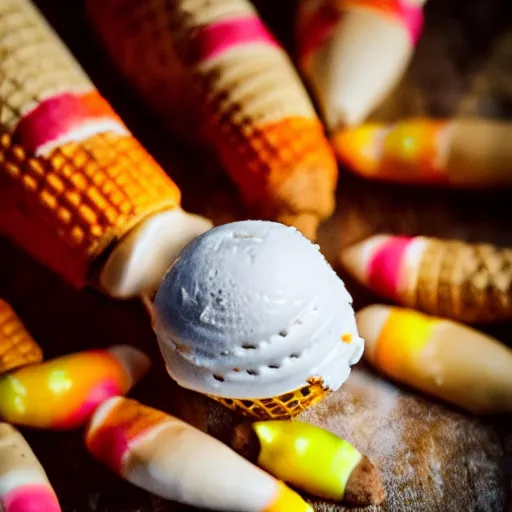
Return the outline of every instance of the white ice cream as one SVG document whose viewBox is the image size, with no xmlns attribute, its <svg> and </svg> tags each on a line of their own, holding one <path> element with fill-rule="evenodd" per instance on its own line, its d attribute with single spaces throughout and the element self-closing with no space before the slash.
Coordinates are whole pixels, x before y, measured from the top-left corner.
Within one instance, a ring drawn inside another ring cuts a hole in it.
<svg viewBox="0 0 512 512">
<path fill-rule="evenodd" d="M 208 231 L 191 242 L 180 254 L 163 279 L 153 303 L 153 324 L 169 374 L 182 386 L 203 393 L 229 398 L 264 398 L 277 396 L 306 385 L 311 377 L 322 377 L 325 386 L 334 390 L 340 387 L 350 373 L 350 367 L 362 357 L 364 342 L 358 335 L 351 298 L 344 285 L 322 255 L 318 248 L 296 230 L 278 223 L 259 221 L 244 221 L 228 224 Z M 340 340 L 342 335 L 353 335 L 350 344 Z"/>
</svg>

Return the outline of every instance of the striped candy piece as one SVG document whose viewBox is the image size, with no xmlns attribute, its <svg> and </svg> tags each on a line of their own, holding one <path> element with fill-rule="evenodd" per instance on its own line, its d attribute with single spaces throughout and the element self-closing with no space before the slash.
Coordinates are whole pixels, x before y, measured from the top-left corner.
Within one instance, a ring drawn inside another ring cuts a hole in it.
<svg viewBox="0 0 512 512">
<path fill-rule="evenodd" d="M 178 207 L 180 203 L 180 190 L 136 140 L 110 106 L 95 89 L 80 67 L 42 16 L 28 0 L 5 0 L 0 7 L 0 50 L 3 56 L 0 66 L 2 76 L 0 134 L 0 230 L 74 286 L 81 287 L 89 283 L 95 262 L 122 237 L 143 220 L 157 212 Z"/>
<path fill-rule="evenodd" d="M 19 431 L 7 423 L 0 423 L 0 509 L 4 512 L 62 512 L 56 495 L 43 468 L 28 444 Z"/>
<path fill-rule="evenodd" d="M 394 87 L 404 72 L 422 30 L 423 22 L 422 6 L 426 0 L 300 0 L 296 25 L 297 55 L 298 64 L 318 101 L 329 129 L 333 133 L 345 126 L 358 125 L 378 106 Z"/>
<path fill-rule="evenodd" d="M 486 244 L 472 244 L 456 240 L 448 240 L 426 237 L 409 237 L 377 235 L 346 249 L 341 256 L 342 262 L 361 282 L 380 295 L 403 305 L 429 313 L 465 322 L 489 322 L 512 319 L 512 249 Z"/>
</svg>

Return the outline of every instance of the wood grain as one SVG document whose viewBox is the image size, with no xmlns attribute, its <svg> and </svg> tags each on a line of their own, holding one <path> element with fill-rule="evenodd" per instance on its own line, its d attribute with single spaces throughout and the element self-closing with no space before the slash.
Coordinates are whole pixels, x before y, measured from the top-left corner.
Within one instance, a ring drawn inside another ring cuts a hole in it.
<svg viewBox="0 0 512 512">
<path fill-rule="evenodd" d="M 384 476 L 389 496 L 383 506 L 374 511 L 455 511 L 504 512 L 512 509 L 512 429 L 509 418 L 477 419 L 438 404 L 413 392 L 390 384 L 360 363 L 343 388 L 301 417 L 347 438 L 378 464 Z M 78 294 L 8 242 L 0 238 L 0 296 L 12 304 L 49 359 L 64 353 L 125 342 L 141 348 L 153 356 L 153 371 L 131 394 L 135 398 L 176 415 L 226 441 L 236 417 L 213 401 L 178 388 L 165 373 L 145 311 L 137 301 L 116 302 L 90 290 Z M 427 29 L 408 72 L 390 99 L 375 114 L 376 118 L 390 120 L 413 114 L 512 117 L 512 74 L 510 68 L 512 49 L 511 8 L 505 0 L 489 3 L 484 0 L 431 0 L 427 9 Z M 410 188 L 368 183 L 347 173 L 341 173 L 338 212 L 322 229 L 320 245 L 335 266 L 340 248 L 376 232 L 455 236 L 475 241 L 492 240 L 511 246 L 509 192 L 490 194 Z M 156 119 L 144 110 L 131 88 L 118 77 L 96 44 L 77 4 L 63 0 L 41 0 L 37 2 L 98 86 L 118 110 L 133 131 L 183 188 L 186 208 L 212 216 L 219 224 L 244 216 L 231 184 L 207 156 L 202 158 L 196 151 L 174 146 Z M 24 431 L 55 487 L 65 512 L 185 512 L 193 509 L 162 500 L 123 482 L 93 460 L 84 450 L 81 431 L 66 434 Z M 290 49 L 294 1 L 284 0 L 261 0 L 256 3 L 267 21 Z M 358 308 L 376 299 L 343 275 Z M 491 332 L 512 345 L 512 326 L 495 326 Z M 344 510 L 340 505 L 314 501 L 316 512 L 338 512 Z"/>
</svg>

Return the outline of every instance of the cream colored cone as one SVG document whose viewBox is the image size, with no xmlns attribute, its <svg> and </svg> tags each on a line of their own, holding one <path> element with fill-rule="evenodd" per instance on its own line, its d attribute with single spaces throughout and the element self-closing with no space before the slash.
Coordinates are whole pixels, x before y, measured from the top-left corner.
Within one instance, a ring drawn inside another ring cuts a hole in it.
<svg viewBox="0 0 512 512">
<path fill-rule="evenodd" d="M 20 367 L 32 364 L 40 363 L 43 359 L 43 351 L 28 332 L 9 304 L 0 299 L 0 374 L 5 373 Z"/>
<path fill-rule="evenodd" d="M 329 129 L 334 132 L 340 128 L 359 124 L 376 108 L 395 86 L 403 74 L 411 58 L 414 47 L 410 31 L 398 13 L 400 2 L 374 2 L 342 2 L 335 0 L 314 1 L 303 0 L 299 10 L 296 34 L 300 50 L 299 64 L 318 101 Z M 316 26 L 315 18 L 325 18 L 320 26 Z M 420 4 L 425 2 L 410 2 L 404 0 L 403 4 Z M 316 31 L 318 40 L 311 46 L 310 40 L 314 40 Z"/>
<path fill-rule="evenodd" d="M 331 391 L 322 385 L 322 380 L 312 380 L 310 385 L 301 388 L 281 395 L 277 397 L 262 399 L 230 399 L 208 395 L 213 399 L 230 409 L 242 415 L 261 420 L 282 419 L 291 418 L 296 416 L 306 409 L 317 403 Z"/>
<path fill-rule="evenodd" d="M 380 295 L 403 305 L 429 313 L 464 322 L 489 322 L 512 319 L 512 249 L 499 247 L 491 244 L 473 244 L 455 240 L 421 237 L 408 237 L 376 235 L 350 247 L 341 254 L 341 262 L 360 282 Z"/>
<path fill-rule="evenodd" d="M 215 148 L 226 169 L 238 186 L 246 204 L 254 215 L 295 225 L 314 239 L 318 223 L 334 210 L 334 191 L 337 179 L 337 170 L 334 155 L 325 137 L 324 131 L 303 85 L 288 56 L 260 22 L 252 5 L 244 0 L 221 0 L 213 3 L 203 0 L 173 2 L 167 12 L 168 24 L 173 30 L 176 55 L 191 74 L 198 99 L 205 111 L 208 140 Z M 257 35 L 254 41 L 229 41 L 224 48 L 218 49 L 205 56 L 200 54 L 204 46 L 195 47 L 199 32 L 213 30 L 221 23 L 239 23 L 241 19 L 255 24 Z"/>
<path fill-rule="evenodd" d="M 512 319 L 512 249 L 506 249 L 488 244 L 472 244 L 456 241 L 447 241 L 429 238 L 418 266 L 417 279 L 414 287 L 415 293 L 411 298 L 411 306 L 427 312 L 467 322 L 483 322 Z"/>
<path fill-rule="evenodd" d="M 42 15 L 28 0 L 3 0 L 0 5 L 0 71 L 2 78 L 0 90 L 0 103 L 2 107 L 0 122 L 2 130 L 12 131 L 24 115 L 39 104 L 43 100 L 62 93 L 83 93 L 94 89 L 94 86 L 82 69 L 76 64 L 74 58 Z"/>
</svg>

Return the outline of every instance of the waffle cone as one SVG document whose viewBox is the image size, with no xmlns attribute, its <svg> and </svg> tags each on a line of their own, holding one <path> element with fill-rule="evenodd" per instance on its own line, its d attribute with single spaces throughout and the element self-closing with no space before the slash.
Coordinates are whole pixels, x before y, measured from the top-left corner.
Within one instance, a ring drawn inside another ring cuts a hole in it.
<svg viewBox="0 0 512 512">
<path fill-rule="evenodd" d="M 330 391 L 329 389 L 324 387 L 321 379 L 317 380 L 313 380 L 309 385 L 273 398 L 259 399 L 231 399 L 209 395 L 213 399 L 228 408 L 240 414 L 259 420 L 264 420 L 285 419 L 295 417 L 303 411 L 321 401 Z"/>
<path fill-rule="evenodd" d="M 164 21 L 169 19 L 169 8 L 165 2 L 147 2 L 143 0 L 87 0 L 88 15 L 113 64 L 137 91 L 145 103 L 163 120 L 170 131 L 189 142 L 202 141 L 201 129 L 202 111 L 193 91 L 192 77 L 176 57 L 171 39 L 172 35 L 169 25 Z"/>
<path fill-rule="evenodd" d="M 512 319 L 512 249 L 504 249 L 488 244 L 470 244 L 458 241 L 448 241 L 430 239 L 423 253 L 417 272 L 417 278 L 409 288 L 414 291 L 409 294 L 408 305 L 429 313 L 465 322 L 487 322 Z"/>
<path fill-rule="evenodd" d="M 0 299 L 0 375 L 8 372 L 23 366 L 39 363 L 43 361 L 43 354 L 41 349 L 25 328 L 9 304 Z"/>
<path fill-rule="evenodd" d="M 0 50 L 2 57 L 0 61 L 0 71 L 2 78 L 0 89 L 0 102 L 1 106 L 0 123 L 4 129 L 12 130 L 24 115 L 45 99 L 64 92 L 81 93 L 95 88 L 86 74 L 75 62 L 73 57 L 37 9 L 27 0 L 4 0 L 0 6 Z"/>
<path fill-rule="evenodd" d="M 0 93 L 0 230 L 18 244 L 74 286 L 82 287 L 90 280 L 95 262 L 135 225 L 154 213 L 179 206 L 181 192 L 130 133 L 106 101 L 99 94 L 55 33 L 28 0 L 8 0 L 0 5 L 0 48 L 3 56 L 0 65 L 3 78 Z"/>
<path fill-rule="evenodd" d="M 307 93 L 294 67 L 285 52 L 260 25 L 259 33 L 264 40 L 247 44 L 232 44 L 228 50 L 205 57 L 197 54 L 202 51 L 201 45 L 197 46 L 198 32 L 242 18 L 257 20 L 254 8 L 244 0 L 222 0 L 213 3 L 205 0 L 185 0 L 170 4 L 166 14 L 173 31 L 173 40 L 177 57 L 189 69 L 199 100 L 205 111 L 206 138 L 215 148 L 225 168 L 237 185 L 247 205 L 259 216 L 288 223 L 305 213 L 313 215 L 320 221 L 330 215 L 334 207 L 334 191 L 337 179 L 337 168 L 333 152 Z"/>
<path fill-rule="evenodd" d="M 15 144 L 8 133 L 0 136 L 0 157 L 3 163 L 0 173 L 0 230 L 39 260 L 75 286 L 80 287 L 87 283 L 93 263 L 110 245 L 114 244 L 134 226 L 155 212 L 176 207 L 180 200 L 180 191 L 133 137 L 109 133 L 96 135 L 80 143 L 68 143 L 52 151 L 48 156 L 36 158 L 26 153 L 22 146 Z"/>
</svg>

